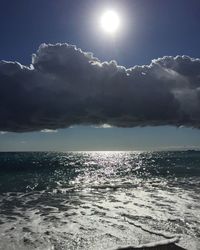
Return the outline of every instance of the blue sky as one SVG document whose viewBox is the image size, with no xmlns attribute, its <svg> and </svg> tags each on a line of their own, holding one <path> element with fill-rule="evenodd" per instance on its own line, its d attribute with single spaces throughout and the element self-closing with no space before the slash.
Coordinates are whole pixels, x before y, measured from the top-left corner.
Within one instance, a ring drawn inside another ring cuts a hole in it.
<svg viewBox="0 0 200 250">
<path fill-rule="evenodd" d="M 200 2 L 196 0 L 176 0 L 172 1 L 154 0 L 93 1 L 89 0 L 81 1 L 75 0 L 71 1 L 63 0 L 39 0 L 31 1 L 22 0 L 16 1 L 0 0 L 0 60 L 16 61 L 28 66 L 31 62 L 31 56 L 38 48 L 41 43 L 66 43 L 73 44 L 85 51 L 90 51 L 102 61 L 109 61 L 113 59 L 127 68 L 137 65 L 150 64 L 151 60 L 165 56 L 187 55 L 196 58 L 200 57 L 199 45 L 200 41 Z M 200 133 L 198 129 L 186 128 L 178 128 L 169 126 L 137 128 L 99 128 L 88 126 L 76 126 L 66 129 L 59 129 L 55 132 L 4 133 L 0 134 L 0 151 L 21 150 L 136 150 L 165 149 L 196 148 L 200 147 Z M 112 39 L 100 30 L 98 24 L 101 13 L 105 10 L 112 8 L 118 12 L 122 20 L 122 26 L 115 39 Z"/>
</svg>

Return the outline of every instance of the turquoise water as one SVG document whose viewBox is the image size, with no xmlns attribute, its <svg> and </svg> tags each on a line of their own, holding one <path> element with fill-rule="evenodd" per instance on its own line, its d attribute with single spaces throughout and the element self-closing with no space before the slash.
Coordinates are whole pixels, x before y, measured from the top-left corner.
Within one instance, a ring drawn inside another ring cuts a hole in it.
<svg viewBox="0 0 200 250">
<path fill-rule="evenodd" d="M 164 240 L 171 240 L 179 238 L 179 245 L 188 249 L 199 249 L 200 239 L 200 152 L 194 151 L 185 151 L 183 152 L 69 152 L 65 153 L 49 152 L 11 153 L 0 153 L 0 249 L 110 249 L 130 245 L 134 246 Z"/>
</svg>

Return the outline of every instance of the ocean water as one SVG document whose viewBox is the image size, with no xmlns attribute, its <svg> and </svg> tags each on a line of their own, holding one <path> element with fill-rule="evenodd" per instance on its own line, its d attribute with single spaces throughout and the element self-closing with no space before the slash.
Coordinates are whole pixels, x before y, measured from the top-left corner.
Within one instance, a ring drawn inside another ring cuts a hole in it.
<svg viewBox="0 0 200 250">
<path fill-rule="evenodd" d="M 182 152 L 54 152 L 0 153 L 0 250 L 37 249 L 45 250 L 76 249 L 86 250 L 114 249 L 127 246 L 137 246 L 149 243 L 156 244 L 161 241 L 168 242 L 177 241 L 177 245 L 189 250 L 195 250 L 200 249 L 200 152 L 194 151 L 186 151 Z"/>
</svg>

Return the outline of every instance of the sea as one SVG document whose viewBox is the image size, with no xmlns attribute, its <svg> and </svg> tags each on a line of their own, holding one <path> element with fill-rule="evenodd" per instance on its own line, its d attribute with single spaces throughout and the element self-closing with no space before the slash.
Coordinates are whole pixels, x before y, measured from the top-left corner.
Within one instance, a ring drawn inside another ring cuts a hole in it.
<svg viewBox="0 0 200 250">
<path fill-rule="evenodd" d="M 0 153 L 0 250 L 22 250 L 26 249 L 51 250 L 73 250 L 77 249 L 86 250 L 112 250 L 129 246 L 136 247 L 147 244 L 155 245 L 161 242 L 169 243 L 175 241 L 177 246 L 190 250 L 200 250 L 200 155 L 199 151 L 187 150 L 189 151 L 141 152 L 143 151 L 123 152 L 5 152 Z"/>
</svg>

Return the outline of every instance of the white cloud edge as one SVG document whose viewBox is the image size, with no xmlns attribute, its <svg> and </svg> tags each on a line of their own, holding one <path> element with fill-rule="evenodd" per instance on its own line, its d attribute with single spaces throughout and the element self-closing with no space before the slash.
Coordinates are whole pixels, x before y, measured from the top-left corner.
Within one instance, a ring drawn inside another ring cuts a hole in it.
<svg viewBox="0 0 200 250">
<path fill-rule="evenodd" d="M 59 130 L 48 129 L 44 129 L 39 132 L 44 133 L 57 133 L 58 131 Z"/>
</svg>

